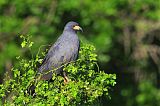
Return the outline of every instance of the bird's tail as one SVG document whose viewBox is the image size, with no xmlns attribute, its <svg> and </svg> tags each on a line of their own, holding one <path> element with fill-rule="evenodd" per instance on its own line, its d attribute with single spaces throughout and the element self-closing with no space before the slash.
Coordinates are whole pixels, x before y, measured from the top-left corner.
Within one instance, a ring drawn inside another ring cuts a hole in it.
<svg viewBox="0 0 160 106">
<path fill-rule="evenodd" d="M 30 95 L 35 96 L 36 95 L 35 90 L 37 83 L 37 77 L 35 77 L 29 84 L 29 86 L 27 88 L 27 93 Z"/>
<path fill-rule="evenodd" d="M 36 86 L 34 85 L 32 85 L 27 88 L 27 93 L 33 96 L 35 95 L 35 90 Z"/>
</svg>

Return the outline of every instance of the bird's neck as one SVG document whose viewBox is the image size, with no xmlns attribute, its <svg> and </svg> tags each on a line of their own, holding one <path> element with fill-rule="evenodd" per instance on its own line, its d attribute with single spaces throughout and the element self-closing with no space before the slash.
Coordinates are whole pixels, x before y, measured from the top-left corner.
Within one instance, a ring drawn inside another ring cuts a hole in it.
<svg viewBox="0 0 160 106">
<path fill-rule="evenodd" d="M 65 33 L 76 34 L 78 32 L 72 29 L 66 29 L 62 32 Z"/>
<path fill-rule="evenodd" d="M 66 39 L 64 40 L 71 41 L 73 40 L 73 41 L 78 39 L 78 37 L 75 31 L 64 30 L 62 36 L 63 36 L 65 37 L 62 37 Z"/>
</svg>

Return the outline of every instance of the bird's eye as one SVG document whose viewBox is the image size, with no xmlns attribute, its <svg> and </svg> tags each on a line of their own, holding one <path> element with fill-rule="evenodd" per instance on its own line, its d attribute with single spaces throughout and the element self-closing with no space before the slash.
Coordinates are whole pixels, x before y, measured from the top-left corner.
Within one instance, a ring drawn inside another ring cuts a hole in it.
<svg viewBox="0 0 160 106">
<path fill-rule="evenodd" d="M 77 26 L 78 25 L 73 25 L 73 27 Z"/>
<path fill-rule="evenodd" d="M 73 28 L 80 25 L 76 24 L 72 26 Z"/>
</svg>

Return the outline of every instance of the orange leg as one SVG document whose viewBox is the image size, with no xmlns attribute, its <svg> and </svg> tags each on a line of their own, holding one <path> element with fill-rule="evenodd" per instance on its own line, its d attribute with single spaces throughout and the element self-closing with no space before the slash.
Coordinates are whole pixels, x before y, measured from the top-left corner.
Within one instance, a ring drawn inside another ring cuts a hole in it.
<svg viewBox="0 0 160 106">
<path fill-rule="evenodd" d="M 67 76 L 65 72 L 63 72 L 64 82 L 66 85 L 69 81 L 69 78 Z"/>
</svg>

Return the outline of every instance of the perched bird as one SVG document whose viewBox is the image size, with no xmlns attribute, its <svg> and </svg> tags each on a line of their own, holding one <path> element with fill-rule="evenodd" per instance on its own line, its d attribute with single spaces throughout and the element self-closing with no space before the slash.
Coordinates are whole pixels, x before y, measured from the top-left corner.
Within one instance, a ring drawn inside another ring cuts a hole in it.
<svg viewBox="0 0 160 106">
<path fill-rule="evenodd" d="M 68 22 L 65 26 L 63 32 L 58 39 L 51 47 L 43 60 L 41 65 L 38 69 L 38 74 L 36 75 L 41 75 L 41 80 L 50 80 L 52 77 L 53 71 L 49 71 L 56 69 L 55 72 L 55 73 L 60 75 L 63 76 L 64 80 L 64 81 L 66 84 L 69 80 L 66 74 L 65 69 L 64 71 L 62 65 L 65 64 L 70 63 L 68 62 L 75 61 L 77 58 L 78 54 L 80 45 L 79 43 L 79 39 L 77 35 L 77 31 L 83 31 L 81 27 L 80 27 L 78 23 L 71 21 L 72 22 Z M 33 94 L 35 87 L 34 85 L 31 85 L 29 89 L 29 93 L 30 91 L 32 95 Z"/>
<path fill-rule="evenodd" d="M 41 66 L 39 67 L 38 72 L 42 74 L 43 74 L 41 78 L 41 79 L 46 80 L 50 80 L 52 77 L 53 72 L 46 73 L 50 70 L 52 70 L 56 69 L 55 72 L 56 73 L 62 75 L 64 78 L 64 82 L 68 82 L 68 79 L 66 73 L 63 69 L 62 65 L 76 60 L 78 55 L 80 43 L 79 45 L 79 39 L 77 35 L 77 31 L 82 31 L 82 29 L 79 25 L 78 23 L 71 21 L 72 22 L 68 22 L 65 26 L 63 32 L 58 39 L 52 46 L 49 50 L 44 59 Z"/>
</svg>

